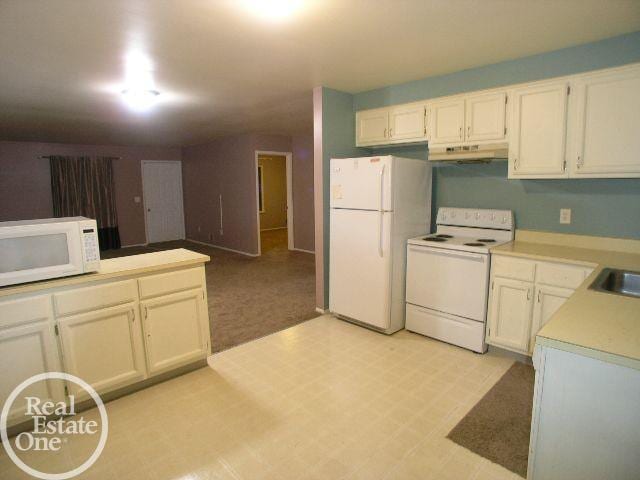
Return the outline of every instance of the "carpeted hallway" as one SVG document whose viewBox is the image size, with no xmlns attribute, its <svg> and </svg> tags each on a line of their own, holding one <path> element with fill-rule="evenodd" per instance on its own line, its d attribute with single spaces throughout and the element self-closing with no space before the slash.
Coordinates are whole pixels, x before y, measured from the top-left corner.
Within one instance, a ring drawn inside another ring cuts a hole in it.
<svg viewBox="0 0 640 480">
<path fill-rule="evenodd" d="M 174 248 L 186 248 L 211 256 L 211 261 L 205 266 L 207 281 L 208 301 L 212 340 L 212 351 L 217 352 L 250 341 L 289 327 L 318 315 L 315 311 L 315 260 L 312 254 L 287 250 L 286 229 L 261 232 L 262 257 L 251 257 L 187 241 L 168 242 L 141 247 L 124 248 L 116 251 L 101 252 L 101 257 L 105 259 Z"/>
</svg>

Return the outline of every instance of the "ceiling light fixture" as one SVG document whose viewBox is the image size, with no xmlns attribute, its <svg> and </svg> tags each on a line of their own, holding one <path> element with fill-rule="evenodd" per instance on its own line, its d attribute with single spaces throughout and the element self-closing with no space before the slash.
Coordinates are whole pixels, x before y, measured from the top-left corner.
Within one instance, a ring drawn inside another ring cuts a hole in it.
<svg viewBox="0 0 640 480">
<path fill-rule="evenodd" d="M 140 111 L 147 110 L 155 104 L 160 93 L 155 87 L 152 74 L 152 66 L 150 61 L 146 55 L 136 51 L 127 55 L 126 62 L 126 79 L 124 87 L 121 92 L 126 103 L 131 109 Z"/>
<path fill-rule="evenodd" d="M 283 20 L 293 15 L 301 6 L 303 0 L 245 0 L 246 5 L 249 10 L 264 18 L 275 21 Z"/>
<path fill-rule="evenodd" d="M 128 88 L 121 91 L 127 104 L 132 108 L 136 110 L 145 110 L 151 107 L 156 101 L 159 94 L 158 90 L 146 89 Z"/>
</svg>

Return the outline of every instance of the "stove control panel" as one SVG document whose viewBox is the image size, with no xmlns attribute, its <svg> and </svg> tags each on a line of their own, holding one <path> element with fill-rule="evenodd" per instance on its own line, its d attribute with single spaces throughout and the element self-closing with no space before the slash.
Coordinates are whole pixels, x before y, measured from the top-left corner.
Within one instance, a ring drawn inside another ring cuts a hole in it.
<svg viewBox="0 0 640 480">
<path fill-rule="evenodd" d="M 437 225 L 444 225 L 505 230 L 514 230 L 514 219 L 513 212 L 509 210 L 477 209 L 443 207 L 438 209 L 437 218 Z"/>
</svg>

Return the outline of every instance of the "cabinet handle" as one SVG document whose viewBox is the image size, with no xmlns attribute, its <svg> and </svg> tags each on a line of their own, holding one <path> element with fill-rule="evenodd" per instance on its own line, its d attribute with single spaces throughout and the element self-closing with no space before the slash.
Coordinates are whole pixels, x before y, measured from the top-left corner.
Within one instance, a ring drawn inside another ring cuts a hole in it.
<svg viewBox="0 0 640 480">
<path fill-rule="evenodd" d="M 539 289 L 537 296 L 537 302 L 540 303 L 540 293 L 541 293 Z"/>
<path fill-rule="evenodd" d="M 393 129 L 391 129 L 393 128 L 389 129 L 389 137 L 392 138 L 393 138 Z"/>
<path fill-rule="evenodd" d="M 384 138 L 387 138 L 387 128 L 385 128 L 384 131 Z"/>
<path fill-rule="evenodd" d="M 132 308 L 129 312 L 129 316 L 131 321 L 134 322 L 135 322 L 135 313 L 133 309 Z"/>
<path fill-rule="evenodd" d="M 461 125 L 459 128 L 459 138 L 462 139 L 463 137 L 463 129 Z"/>
<path fill-rule="evenodd" d="M 514 158 L 514 170 L 517 170 L 518 168 L 518 158 Z"/>
<path fill-rule="evenodd" d="M 531 288 L 527 289 L 527 300 L 530 300 L 531 296 L 531 291 L 530 289 Z"/>
<path fill-rule="evenodd" d="M 583 164 L 582 159 L 581 155 L 580 157 L 579 155 L 577 158 L 577 168 L 580 169 Z"/>
<path fill-rule="evenodd" d="M 470 126 L 471 125 L 467 126 L 467 139 L 469 139 L 470 135 Z"/>
</svg>

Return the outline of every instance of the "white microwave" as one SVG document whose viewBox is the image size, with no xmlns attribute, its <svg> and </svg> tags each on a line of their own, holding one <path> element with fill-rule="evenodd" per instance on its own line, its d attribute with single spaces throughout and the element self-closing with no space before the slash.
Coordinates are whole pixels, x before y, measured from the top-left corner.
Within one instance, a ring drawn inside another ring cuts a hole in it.
<svg viewBox="0 0 640 480">
<path fill-rule="evenodd" d="M 100 256 L 96 221 L 85 217 L 56 218 L 19 221 L 0 222 L 0 286 L 4 286 L 74 275 L 98 271 L 100 266 Z"/>
</svg>

